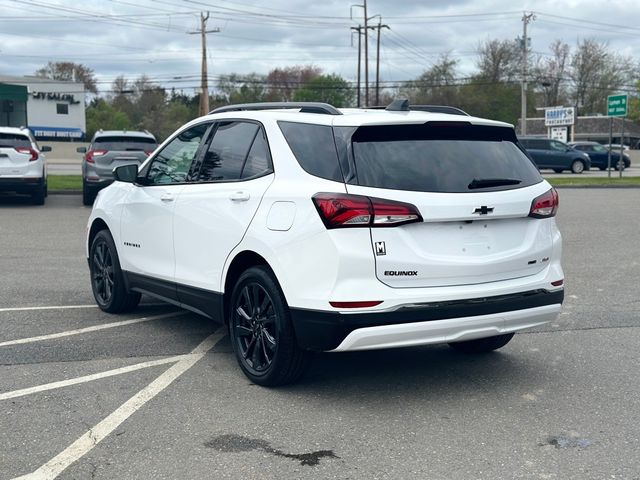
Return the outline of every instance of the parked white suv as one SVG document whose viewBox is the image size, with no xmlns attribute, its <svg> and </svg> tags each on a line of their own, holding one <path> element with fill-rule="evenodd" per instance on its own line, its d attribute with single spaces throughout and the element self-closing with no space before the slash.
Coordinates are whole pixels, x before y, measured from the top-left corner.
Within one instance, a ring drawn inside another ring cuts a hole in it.
<svg viewBox="0 0 640 480">
<path fill-rule="evenodd" d="M 89 220 L 86 248 L 95 300 L 105 312 L 121 312 L 136 307 L 142 292 L 226 323 L 240 367 L 253 382 L 266 386 L 296 381 L 306 365 L 309 351 L 345 351 L 444 343 L 466 352 L 487 352 L 504 346 L 516 331 L 548 323 L 559 314 L 564 293 L 560 235 L 554 218 L 558 207 L 558 194 L 543 178 L 518 143 L 512 125 L 468 116 L 409 110 L 407 102 L 395 102 L 385 110 L 338 109 L 326 104 L 260 104 L 222 107 L 187 124 L 165 141 L 143 165 L 116 167 L 114 183 L 99 194 Z"/>
<path fill-rule="evenodd" d="M 0 127 L 0 192 L 10 192 L 30 195 L 34 204 L 43 206 L 47 192 L 47 173 L 45 156 L 41 152 L 47 152 L 52 150 L 47 146 L 39 147 L 31 132 L 26 128 Z"/>
</svg>

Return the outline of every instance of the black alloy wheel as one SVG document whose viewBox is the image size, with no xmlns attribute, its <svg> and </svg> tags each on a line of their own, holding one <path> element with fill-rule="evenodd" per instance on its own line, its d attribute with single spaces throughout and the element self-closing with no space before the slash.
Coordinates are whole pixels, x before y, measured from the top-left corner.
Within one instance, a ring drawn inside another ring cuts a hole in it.
<svg viewBox="0 0 640 480">
<path fill-rule="evenodd" d="M 266 386 L 276 386 L 295 382 L 303 373 L 309 360 L 309 353 L 298 346 L 288 306 L 283 293 L 272 271 L 266 266 L 256 266 L 248 269 L 241 275 L 235 284 L 228 308 L 228 318 L 231 341 L 236 358 L 244 374 L 255 384 Z"/>
<path fill-rule="evenodd" d="M 237 347 L 248 369 L 257 374 L 263 373 L 272 365 L 274 357 L 277 351 L 276 318 L 273 301 L 267 292 L 258 283 L 250 283 L 243 287 L 236 301 L 234 317 Z"/>
<path fill-rule="evenodd" d="M 96 236 L 91 245 L 89 261 L 92 291 L 98 306 L 104 311 L 111 313 L 125 312 L 136 307 L 142 297 L 139 293 L 127 291 L 125 285 L 115 245 L 111 236 L 107 230 L 102 230 Z"/>
</svg>

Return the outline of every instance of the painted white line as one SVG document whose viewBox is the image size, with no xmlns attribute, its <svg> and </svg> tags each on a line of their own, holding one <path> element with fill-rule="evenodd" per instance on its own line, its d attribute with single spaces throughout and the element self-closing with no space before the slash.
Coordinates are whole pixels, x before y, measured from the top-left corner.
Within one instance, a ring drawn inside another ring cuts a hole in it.
<svg viewBox="0 0 640 480">
<path fill-rule="evenodd" d="M 42 341 L 81 334 L 91 332 L 118 327 L 140 323 L 172 317 L 184 315 L 189 312 L 179 311 L 165 314 L 122 321 L 98 325 L 51 334 L 33 337 L 0 342 L 0 347 L 37 342 Z"/>
<path fill-rule="evenodd" d="M 80 309 L 98 308 L 97 304 L 93 304 L 89 305 L 78 305 L 56 306 L 44 306 L 22 307 L 14 307 L 0 308 L 0 313 L 5 312 L 33 311 L 52 310 Z M 169 304 L 164 303 L 147 303 L 140 306 L 148 307 L 165 306 Z"/>
<path fill-rule="evenodd" d="M 102 372 L 60 381 L 50 383 L 4 393 L 0 393 L 0 400 L 4 400 L 55 389 L 84 383 L 109 377 L 136 371 L 141 369 L 148 368 L 170 363 L 176 363 L 185 357 L 185 355 L 179 355 L 161 359 L 144 362 Z"/>
<path fill-rule="evenodd" d="M 98 308 L 98 306 L 94 304 L 90 305 L 79 305 L 57 306 L 45 306 L 23 307 L 0 308 L 0 312 L 11 312 L 28 311 L 51 310 L 76 309 Z"/>
<path fill-rule="evenodd" d="M 162 374 L 151 383 L 132 397 L 111 414 L 91 429 L 59 454 L 32 473 L 19 477 L 13 480 L 53 480 L 67 468 L 90 451 L 120 425 L 149 401 L 160 393 L 175 380 L 187 371 L 225 336 L 224 328 L 222 332 L 213 334 L 208 337 L 185 357 Z"/>
</svg>

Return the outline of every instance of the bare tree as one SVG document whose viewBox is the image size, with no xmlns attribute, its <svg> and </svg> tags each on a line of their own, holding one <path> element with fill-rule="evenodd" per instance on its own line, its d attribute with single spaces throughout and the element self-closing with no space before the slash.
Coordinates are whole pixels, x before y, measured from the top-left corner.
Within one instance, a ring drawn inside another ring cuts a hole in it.
<svg viewBox="0 0 640 480">
<path fill-rule="evenodd" d="M 293 67 L 277 68 L 269 72 L 267 79 L 268 99 L 275 101 L 291 101 L 296 91 L 318 76 L 322 74 L 322 69 L 312 65 L 303 66 L 298 65 Z"/>
<path fill-rule="evenodd" d="M 557 106 L 562 105 L 568 102 L 569 67 L 570 59 L 570 46 L 560 40 L 556 40 L 548 47 L 552 54 L 547 57 L 539 57 L 537 66 L 534 70 L 534 76 L 537 81 L 536 90 L 539 90 L 541 94 L 541 102 L 543 107 L 550 106 Z"/>
<path fill-rule="evenodd" d="M 433 66 L 424 72 L 415 80 L 411 82 L 401 91 L 401 95 L 407 97 L 415 104 L 431 104 L 454 105 L 458 104 L 458 89 L 457 70 L 458 60 L 451 58 L 449 54 L 443 54 Z"/>
<path fill-rule="evenodd" d="M 47 65 L 39 69 L 35 73 L 36 76 L 55 80 L 70 81 L 74 81 L 83 83 L 86 90 L 93 93 L 97 93 L 97 85 L 93 70 L 85 65 L 72 62 L 53 62 L 49 61 Z"/>
<path fill-rule="evenodd" d="M 487 82 L 512 82 L 520 78 L 522 69 L 522 48 L 518 40 L 497 40 L 495 39 L 486 41 L 479 46 L 478 51 L 479 57 L 477 61 L 478 72 L 477 77 Z"/>
</svg>

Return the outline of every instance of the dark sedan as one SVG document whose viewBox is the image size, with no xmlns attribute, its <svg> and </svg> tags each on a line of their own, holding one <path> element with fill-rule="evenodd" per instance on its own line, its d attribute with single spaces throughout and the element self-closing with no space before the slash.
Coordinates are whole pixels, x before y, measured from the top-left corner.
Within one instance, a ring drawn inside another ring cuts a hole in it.
<svg viewBox="0 0 640 480">
<path fill-rule="evenodd" d="M 602 170 L 607 170 L 609 153 L 609 149 L 602 145 L 596 142 L 582 141 L 584 142 L 574 142 L 568 143 L 575 149 L 587 153 L 591 160 L 591 165 Z M 618 170 L 621 163 L 620 160 L 620 152 L 612 149 L 611 154 L 611 167 Z M 627 154 L 623 154 L 623 169 L 630 167 L 630 158 Z"/>
</svg>

